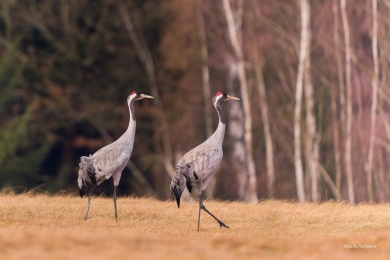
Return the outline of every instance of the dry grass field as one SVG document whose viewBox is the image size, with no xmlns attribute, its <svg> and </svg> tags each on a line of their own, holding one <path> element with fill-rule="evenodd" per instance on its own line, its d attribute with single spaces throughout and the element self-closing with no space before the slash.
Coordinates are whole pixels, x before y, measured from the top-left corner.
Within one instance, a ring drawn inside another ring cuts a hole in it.
<svg viewBox="0 0 390 260">
<path fill-rule="evenodd" d="M 268 200 L 254 204 L 231 202 L 205 201 L 205 206 L 230 227 L 230 229 L 220 229 L 218 224 L 202 211 L 201 230 L 197 233 L 197 202 L 183 202 L 179 210 L 174 201 L 160 201 L 149 198 L 118 198 L 118 223 L 114 218 L 112 198 L 93 197 L 91 203 L 90 217 L 87 222 L 83 221 L 87 199 L 70 196 L 55 196 L 24 194 L 17 195 L 1 193 L 0 198 L 0 259 L 368 259 L 388 259 L 390 252 L 390 204 L 364 204 L 353 206 L 345 203 L 329 202 L 318 204 L 301 204 L 289 202 Z"/>
</svg>

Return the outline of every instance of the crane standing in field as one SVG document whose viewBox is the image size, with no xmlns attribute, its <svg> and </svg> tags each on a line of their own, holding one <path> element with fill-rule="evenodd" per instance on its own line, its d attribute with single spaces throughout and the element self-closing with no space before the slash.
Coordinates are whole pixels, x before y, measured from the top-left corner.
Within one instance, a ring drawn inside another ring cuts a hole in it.
<svg viewBox="0 0 390 260">
<path fill-rule="evenodd" d="M 230 228 L 208 211 L 203 204 L 203 194 L 209 183 L 211 178 L 218 168 L 223 158 L 223 154 L 222 145 L 225 131 L 226 123 L 221 104 L 222 101 L 236 100 L 240 100 L 240 99 L 218 91 L 214 97 L 213 96 L 212 102 L 218 113 L 219 119 L 219 123 L 215 132 L 204 142 L 188 152 L 181 158 L 177 165 L 176 170 L 171 182 L 170 188 L 171 194 L 175 195 L 178 207 L 180 207 L 180 198 L 186 186 L 190 193 L 193 186 L 196 186 L 199 192 L 198 231 L 200 226 L 200 217 L 201 209 L 205 211 L 217 221 L 221 227 Z"/>
<path fill-rule="evenodd" d="M 88 196 L 88 201 L 87 208 L 84 220 L 87 220 L 92 193 L 95 187 L 101 184 L 104 180 L 108 179 L 112 176 L 113 177 L 114 189 L 113 197 L 115 212 L 115 218 L 117 221 L 116 191 L 123 170 L 127 164 L 131 155 L 133 149 L 136 126 L 136 121 L 134 107 L 134 102 L 146 98 L 153 98 L 153 97 L 134 91 L 129 95 L 127 99 L 130 115 L 129 125 L 125 133 L 116 141 L 102 148 L 92 155 L 88 157 L 84 156 L 80 158 L 78 177 L 78 183 L 80 195 L 82 197 L 87 194 Z"/>
</svg>

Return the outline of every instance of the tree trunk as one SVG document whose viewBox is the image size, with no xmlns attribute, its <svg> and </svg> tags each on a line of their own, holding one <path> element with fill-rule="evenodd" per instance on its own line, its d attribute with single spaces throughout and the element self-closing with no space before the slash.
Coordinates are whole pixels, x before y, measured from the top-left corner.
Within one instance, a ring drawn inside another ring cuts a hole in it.
<svg viewBox="0 0 390 260">
<path fill-rule="evenodd" d="M 376 123 L 377 99 L 378 88 L 379 76 L 378 49 L 378 42 L 377 35 L 378 37 L 377 26 L 377 0 L 372 0 L 373 29 L 372 42 L 372 48 L 374 68 L 374 74 L 372 80 L 372 103 L 371 108 L 370 141 L 369 146 L 368 159 L 366 168 L 367 172 L 367 193 L 369 202 L 374 200 L 372 184 L 373 179 L 372 175 L 373 167 L 374 142 L 375 141 Z"/>
<path fill-rule="evenodd" d="M 231 141 L 232 145 L 232 157 L 234 158 L 231 162 L 231 166 L 233 167 L 233 171 L 236 173 L 238 186 L 238 197 L 244 201 L 246 197 L 246 192 L 248 180 L 247 168 L 245 158 L 244 124 L 244 114 L 242 104 L 238 102 L 232 102 L 229 107 L 229 137 Z M 239 95 L 240 84 L 239 84 L 237 59 L 228 59 L 227 62 L 228 71 L 227 84 L 227 88 L 230 93 L 235 96 Z M 240 29 L 241 23 L 241 18 L 242 12 L 236 9 L 235 21 L 235 27 Z M 240 9 L 242 2 L 239 2 L 237 9 Z"/>
<path fill-rule="evenodd" d="M 302 160 L 301 149 L 301 110 L 302 104 L 303 82 L 304 73 L 305 65 L 305 60 L 307 56 L 307 52 L 309 43 L 309 34 L 308 36 L 309 26 L 310 12 L 307 0 L 300 0 L 301 12 L 301 31 L 300 42 L 299 61 L 297 77 L 296 86 L 295 98 L 294 121 L 294 155 L 296 179 L 296 185 L 298 198 L 301 203 L 306 202 L 305 196 L 303 174 Z"/>
<path fill-rule="evenodd" d="M 337 67 L 340 104 L 341 124 L 342 128 L 340 129 L 344 129 L 345 123 L 345 99 L 344 95 L 345 89 L 344 84 L 344 80 L 342 68 L 342 61 L 340 53 L 339 28 L 338 5 L 338 0 L 333 0 L 333 19 L 334 17 L 333 35 L 335 46 L 334 50 L 335 50 L 336 61 Z M 335 162 L 336 178 L 336 186 L 339 192 L 341 189 L 341 183 L 342 169 L 340 147 L 340 138 L 341 136 L 339 132 L 338 114 L 337 103 L 336 99 L 337 87 L 331 86 L 330 88 L 331 98 L 332 124 Z"/>
<path fill-rule="evenodd" d="M 208 57 L 208 53 L 206 35 L 202 9 L 202 1 L 204 0 L 199 0 L 199 7 L 197 16 L 198 20 L 198 29 L 200 41 L 200 47 L 202 62 L 202 91 L 204 103 L 204 112 L 206 131 L 206 136 L 207 138 L 212 135 L 213 131 L 212 118 L 212 112 L 210 104 L 211 100 L 211 94 L 209 81 L 210 75 L 209 77 Z"/>
<path fill-rule="evenodd" d="M 246 168 L 245 153 L 244 128 L 244 114 L 242 106 L 239 102 L 232 102 L 229 106 L 229 139 L 231 143 L 232 147 L 232 157 L 234 158 L 230 163 L 237 177 L 238 195 L 239 198 L 244 200 L 246 196 L 246 190 L 248 179 Z M 227 63 L 228 69 L 227 86 L 227 90 L 233 95 L 237 96 L 237 89 L 239 89 L 239 82 L 237 68 L 237 64 L 236 60 L 232 60 Z"/>
<path fill-rule="evenodd" d="M 241 95 L 244 113 L 245 123 L 244 131 L 245 131 L 244 137 L 245 143 L 245 159 L 247 167 L 248 179 L 248 185 L 245 199 L 246 201 L 255 202 L 257 201 L 257 180 L 254 161 L 253 161 L 252 138 L 252 123 L 250 106 L 250 102 L 248 93 L 248 89 L 245 72 L 243 55 L 241 47 L 239 43 L 236 28 L 234 24 L 233 16 L 229 0 L 222 0 L 226 18 L 228 29 L 230 41 L 232 45 L 237 61 L 238 69 L 238 74 L 240 82 Z"/>
<path fill-rule="evenodd" d="M 345 163 L 347 179 L 348 190 L 348 194 L 349 202 L 353 204 L 355 203 L 354 188 L 353 180 L 352 157 L 351 151 L 352 147 L 352 132 L 351 134 L 352 126 L 352 118 L 353 114 L 352 107 L 352 91 L 351 58 L 351 51 L 350 34 L 348 22 L 347 18 L 346 5 L 346 0 L 341 0 L 341 10 L 343 27 L 344 31 L 345 51 L 345 61 L 346 65 L 345 69 L 346 79 L 346 114 L 345 137 Z"/>
<path fill-rule="evenodd" d="M 314 112 L 314 108 L 313 87 L 311 78 L 310 61 L 310 30 L 309 28 L 308 35 L 309 42 L 308 45 L 308 49 L 306 53 L 305 66 L 305 82 L 304 87 L 305 91 L 306 111 L 306 136 L 307 154 L 308 168 L 310 173 L 311 179 L 311 193 L 312 201 L 317 202 L 319 201 L 318 184 L 318 170 L 319 148 L 319 137 L 317 137 L 317 129 Z M 309 11 L 310 13 L 310 5 L 308 5 Z"/>
<path fill-rule="evenodd" d="M 308 18 L 306 29 L 307 29 L 307 47 L 305 60 L 304 65 L 304 88 L 306 107 L 306 151 L 307 156 L 308 168 L 310 173 L 311 181 L 311 195 L 312 201 L 317 202 L 319 201 L 318 186 L 318 173 L 319 141 L 317 135 L 317 129 L 315 117 L 314 112 L 314 98 L 312 81 L 311 76 L 310 44 L 311 40 L 310 19 L 310 4 L 311 3 L 307 2 L 306 10 Z"/>
<path fill-rule="evenodd" d="M 258 87 L 260 98 L 259 104 L 261 112 L 263 124 L 266 149 L 266 156 L 267 178 L 267 189 L 268 197 L 271 198 L 274 196 L 275 188 L 275 175 L 273 153 L 273 144 L 268 115 L 268 107 L 266 95 L 266 91 L 261 67 L 258 63 L 255 66 L 256 79 Z"/>
<path fill-rule="evenodd" d="M 378 196 L 378 200 L 381 204 L 382 203 L 386 202 L 388 195 L 388 184 L 387 186 L 388 181 L 387 181 L 385 176 L 387 171 L 386 166 L 384 162 L 384 160 L 388 160 L 383 157 L 387 155 L 385 150 L 381 148 L 381 152 L 379 157 L 378 155 L 378 163 L 379 165 L 378 170 L 378 174 L 375 176 L 379 179 L 378 183 L 379 183 L 378 187 L 380 187 Z"/>
</svg>

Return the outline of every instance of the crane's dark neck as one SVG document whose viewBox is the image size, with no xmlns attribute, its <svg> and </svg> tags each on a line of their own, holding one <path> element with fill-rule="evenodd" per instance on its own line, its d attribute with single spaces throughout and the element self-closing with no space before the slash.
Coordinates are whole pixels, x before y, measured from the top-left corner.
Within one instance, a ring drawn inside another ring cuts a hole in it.
<svg viewBox="0 0 390 260">
<path fill-rule="evenodd" d="M 221 104 L 218 101 L 215 105 L 215 107 L 218 113 L 219 119 L 219 121 L 218 126 L 214 133 L 209 139 L 210 141 L 219 145 L 222 146 L 225 130 L 226 125 L 225 122 L 225 117 L 222 108 Z"/>
<path fill-rule="evenodd" d="M 225 118 L 221 104 L 218 102 L 215 107 L 218 113 L 219 117 L 219 122 L 223 124 L 226 124 Z"/>
</svg>

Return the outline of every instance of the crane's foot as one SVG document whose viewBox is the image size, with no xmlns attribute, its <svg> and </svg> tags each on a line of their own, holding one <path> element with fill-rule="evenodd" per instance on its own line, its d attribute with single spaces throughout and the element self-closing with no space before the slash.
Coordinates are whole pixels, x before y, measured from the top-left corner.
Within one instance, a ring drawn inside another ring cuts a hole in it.
<svg viewBox="0 0 390 260">
<path fill-rule="evenodd" d="M 220 228 L 222 229 L 222 227 L 227 228 L 229 228 L 227 225 L 220 221 L 217 222 L 220 224 Z"/>
</svg>

